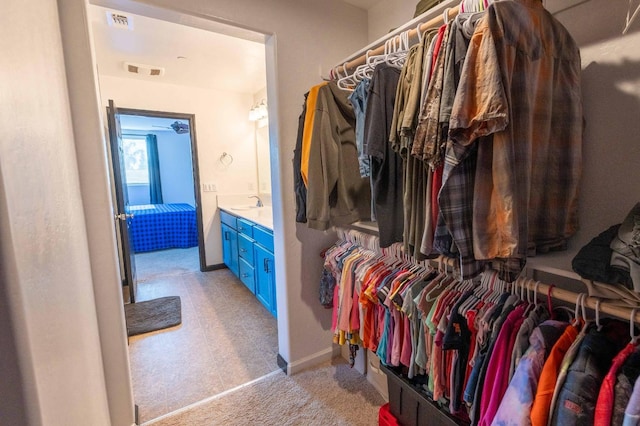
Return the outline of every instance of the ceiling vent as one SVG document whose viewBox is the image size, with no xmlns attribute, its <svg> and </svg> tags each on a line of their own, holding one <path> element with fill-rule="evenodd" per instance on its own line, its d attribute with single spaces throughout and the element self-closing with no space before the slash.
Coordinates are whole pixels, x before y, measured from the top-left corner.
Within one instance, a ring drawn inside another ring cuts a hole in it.
<svg viewBox="0 0 640 426">
<path fill-rule="evenodd" d="M 111 27 L 129 30 L 132 31 L 133 29 L 133 18 L 118 12 L 106 11 L 107 21 L 108 25 Z"/>
<path fill-rule="evenodd" d="M 164 76 L 165 69 L 161 67 L 154 66 L 134 63 L 124 62 L 123 66 L 126 71 L 130 73 L 146 76 Z"/>
</svg>

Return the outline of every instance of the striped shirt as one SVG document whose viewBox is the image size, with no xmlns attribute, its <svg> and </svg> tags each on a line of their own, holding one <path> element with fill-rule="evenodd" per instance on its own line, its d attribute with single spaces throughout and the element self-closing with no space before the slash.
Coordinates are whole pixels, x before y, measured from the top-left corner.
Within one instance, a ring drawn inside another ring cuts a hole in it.
<svg viewBox="0 0 640 426">
<path fill-rule="evenodd" d="M 526 254 L 566 248 L 566 240 L 578 230 L 577 201 L 581 170 L 583 122 L 580 83 L 580 53 L 574 41 L 566 29 L 545 10 L 539 0 L 507 0 L 493 3 L 478 23 L 467 54 L 452 111 L 449 135 L 452 141 L 448 148 L 458 152 L 447 157 L 465 158 L 464 151 L 477 148 L 477 163 L 473 177 L 468 176 L 458 181 L 473 182 L 473 202 L 467 208 L 444 212 L 448 228 L 453 230 L 472 212 L 472 225 L 462 225 L 467 229 L 471 228 L 472 237 L 461 240 L 454 238 L 460 252 L 478 260 L 511 259 L 516 268 L 524 266 Z M 455 189 L 449 188 L 444 191 L 450 195 Z"/>
</svg>

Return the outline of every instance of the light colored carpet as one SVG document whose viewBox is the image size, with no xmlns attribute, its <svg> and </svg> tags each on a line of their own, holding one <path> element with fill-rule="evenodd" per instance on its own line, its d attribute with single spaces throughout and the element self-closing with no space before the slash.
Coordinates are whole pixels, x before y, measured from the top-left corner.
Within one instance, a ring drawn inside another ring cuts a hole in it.
<svg viewBox="0 0 640 426">
<path fill-rule="evenodd" d="M 186 273 L 199 272 L 199 256 L 198 247 L 191 247 L 193 248 L 163 250 L 136 254 L 135 257 L 137 278 L 139 282 L 146 282 L 151 281 L 160 277 L 174 276 Z"/>
<path fill-rule="evenodd" d="M 373 426 L 378 424 L 378 409 L 385 401 L 363 375 L 351 368 L 339 357 L 330 362 L 325 363 L 292 376 L 288 376 L 279 371 L 267 375 L 251 383 L 202 401 L 144 424 L 158 426 L 196 425 L 200 426 L 219 425 L 293 425 L 318 426 L 323 425 L 346 426 L 358 425 Z"/>
</svg>

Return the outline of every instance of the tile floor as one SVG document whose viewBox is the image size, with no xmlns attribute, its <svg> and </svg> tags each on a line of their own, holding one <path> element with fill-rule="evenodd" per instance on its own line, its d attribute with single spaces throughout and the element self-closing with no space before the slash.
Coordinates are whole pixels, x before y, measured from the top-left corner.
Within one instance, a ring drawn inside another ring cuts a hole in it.
<svg viewBox="0 0 640 426">
<path fill-rule="evenodd" d="M 146 253 L 135 255 L 138 281 L 138 300 L 143 301 L 159 297 L 176 295 L 181 297 L 182 311 L 182 324 L 176 327 L 129 338 L 129 348 L 134 399 L 139 408 L 139 421 L 144 422 L 232 388 L 277 370 L 277 321 L 228 269 L 203 273 L 199 271 L 197 248 Z"/>
</svg>

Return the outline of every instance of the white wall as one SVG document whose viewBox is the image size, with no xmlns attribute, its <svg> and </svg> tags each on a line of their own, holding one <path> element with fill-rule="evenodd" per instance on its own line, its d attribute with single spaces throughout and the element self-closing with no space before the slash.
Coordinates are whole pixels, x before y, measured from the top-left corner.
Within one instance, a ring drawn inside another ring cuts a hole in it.
<svg viewBox="0 0 640 426">
<path fill-rule="evenodd" d="M 117 107 L 180 113 L 195 114 L 195 125 L 200 182 L 216 184 L 218 192 L 201 192 L 206 261 L 207 265 L 222 264 L 220 224 L 217 209 L 216 194 L 253 193 L 257 185 L 254 124 L 248 121 L 248 113 L 253 101 L 253 95 L 225 91 L 151 82 L 100 75 L 100 92 L 103 105 L 107 105 L 109 99 L 113 99 Z M 225 166 L 218 160 L 224 151 L 232 155 L 234 160 L 231 165 Z"/>
<path fill-rule="evenodd" d="M 129 205 L 139 205 L 150 204 L 150 184 L 133 184 L 127 183 L 127 196 L 129 201 Z"/>
<path fill-rule="evenodd" d="M 0 71 L 0 126 L 4 129 L 0 144 L 0 284 L 3 300 L 1 336 L 0 423 L 5 424 L 36 425 L 69 425 L 76 424 L 111 425 L 110 418 L 92 273 L 100 269 L 90 261 L 85 217 L 66 78 L 65 67 L 56 3 L 44 0 L 3 2 L 3 13 L 7 14 L 0 29 L 0 47 L 5 56 Z M 112 323 L 114 348 L 125 346 L 121 319 Z M 108 276 L 115 276 L 115 246 L 103 245 L 103 258 L 110 261 L 112 268 Z M 100 177 L 103 164 L 95 164 L 94 173 Z M 126 358 L 120 365 L 120 371 L 127 373 Z M 95 217 L 106 218 L 109 211 L 104 210 Z M 122 313 L 122 307 L 115 304 L 113 311 Z M 22 406 L 7 406 L 16 403 Z"/>
<path fill-rule="evenodd" d="M 379 2 L 368 11 L 368 41 L 373 42 L 382 37 L 389 32 L 399 27 L 412 19 L 415 12 L 415 8 L 418 0 L 386 0 Z"/>
<path fill-rule="evenodd" d="M 164 131 L 162 132 L 156 132 L 157 137 L 163 199 L 163 203 L 187 203 L 195 207 L 194 183 L 192 165 L 190 133 L 180 134 L 174 132 Z"/>
</svg>

